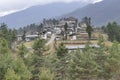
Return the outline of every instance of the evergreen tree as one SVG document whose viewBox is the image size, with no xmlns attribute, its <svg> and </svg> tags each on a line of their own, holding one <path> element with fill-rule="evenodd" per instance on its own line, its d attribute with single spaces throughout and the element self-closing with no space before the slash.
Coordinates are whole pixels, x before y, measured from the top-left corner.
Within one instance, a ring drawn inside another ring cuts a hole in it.
<svg viewBox="0 0 120 80">
<path fill-rule="evenodd" d="M 9 48 L 13 48 L 11 47 L 16 46 L 14 44 L 17 38 L 17 33 L 14 32 L 16 31 L 9 29 L 8 35 L 7 35 L 9 40 L 7 40 L 8 42 Z"/>
<path fill-rule="evenodd" d="M 19 76 L 15 73 L 13 69 L 9 68 L 8 68 L 6 73 L 5 76 L 5 80 L 20 80 L 20 76 Z"/>
<path fill-rule="evenodd" d="M 26 54 L 28 53 L 28 51 L 25 45 L 23 44 L 21 44 L 19 48 L 19 54 L 23 59 L 25 55 Z"/>
<path fill-rule="evenodd" d="M 37 40 L 36 40 L 33 46 L 34 52 L 36 55 L 41 56 L 43 54 L 41 53 L 45 44 L 45 40 L 41 39 Z"/>
<path fill-rule="evenodd" d="M 38 26 L 38 30 L 37 28 L 39 39 L 42 34 L 44 29 L 44 27 L 42 23 Z"/>
<path fill-rule="evenodd" d="M 91 37 L 93 29 L 91 25 L 91 18 L 89 17 L 90 18 L 86 17 L 82 20 L 86 23 L 87 26 L 86 31 L 88 34 L 89 39 L 90 41 Z"/>
<path fill-rule="evenodd" d="M 105 44 L 104 43 L 105 40 L 103 36 L 101 35 L 99 35 L 98 44 L 100 47 L 104 47 Z"/>
<path fill-rule="evenodd" d="M 17 35 L 13 34 L 14 30 L 8 29 L 8 27 L 5 23 L 1 23 L 0 28 L 0 38 L 4 38 L 8 43 L 9 48 L 11 48 L 12 43 L 15 41 L 15 36 Z M 14 37 L 13 38 L 13 36 L 14 36 Z"/>
<path fill-rule="evenodd" d="M 67 31 L 68 25 L 69 24 L 65 23 L 64 28 L 65 36 L 65 40 L 67 40 Z"/>
<path fill-rule="evenodd" d="M 14 68 L 14 69 L 16 73 L 16 74 L 20 76 L 20 80 L 30 80 L 32 76 L 31 72 L 29 71 L 27 67 L 24 63 L 24 61 L 20 58 L 19 57 L 16 61 Z"/>
<path fill-rule="evenodd" d="M 6 38 L 4 39 L 9 40 L 8 37 L 9 33 L 8 32 L 7 26 L 8 27 L 5 23 L 1 23 L 0 28 L 0 37 L 2 38 Z"/>
<path fill-rule="evenodd" d="M 80 51 L 78 51 L 74 53 L 69 54 L 72 55 L 70 57 L 70 61 L 69 59 L 67 67 L 68 75 L 69 80 L 85 80 L 96 79 L 97 77 L 98 72 L 97 74 L 97 72 L 98 66 L 95 60 L 93 59 L 95 59 L 95 55 L 89 52 L 84 52 L 84 53 Z"/>
<path fill-rule="evenodd" d="M 39 75 L 39 80 L 54 80 L 54 74 L 52 73 L 51 72 L 48 68 L 43 67 L 41 70 L 42 70 Z"/>
<path fill-rule="evenodd" d="M 7 41 L 4 39 L 0 39 L 0 80 L 3 80 L 5 74 L 8 68 L 13 67 L 14 61 L 11 54 L 9 49 L 8 46 Z"/>
<path fill-rule="evenodd" d="M 34 80 L 38 80 L 39 78 L 38 73 L 39 75 L 40 69 L 43 65 L 43 61 L 44 63 L 43 58 L 43 53 L 42 55 L 43 48 L 45 44 L 45 40 L 40 39 L 35 41 L 33 46 L 34 52 L 33 60 L 32 65 L 34 65 L 34 69 L 32 71 L 33 76 L 32 79 Z"/>
<path fill-rule="evenodd" d="M 115 22 L 111 22 L 113 23 L 108 23 L 105 29 L 105 30 L 108 35 L 110 41 L 118 40 L 116 41 L 120 42 L 120 26 Z"/>
<path fill-rule="evenodd" d="M 24 31 L 22 36 L 22 40 L 25 41 L 26 37 L 26 31 Z"/>
<path fill-rule="evenodd" d="M 66 74 L 66 64 L 68 51 L 65 47 L 63 43 L 61 43 L 58 47 L 56 52 L 57 54 L 57 58 L 58 58 L 55 62 L 55 66 L 56 78 L 54 79 L 58 80 L 62 80 L 65 79 L 65 74 L 66 76 L 65 72 Z"/>
<path fill-rule="evenodd" d="M 65 55 L 69 52 L 68 51 L 65 47 L 63 43 L 62 43 L 58 46 L 57 51 L 57 53 L 56 51 L 58 58 L 62 58 L 66 56 Z"/>
<path fill-rule="evenodd" d="M 15 29 L 12 30 L 12 36 L 11 34 L 12 40 L 11 38 L 12 42 L 16 41 L 17 37 L 17 30 Z"/>
</svg>

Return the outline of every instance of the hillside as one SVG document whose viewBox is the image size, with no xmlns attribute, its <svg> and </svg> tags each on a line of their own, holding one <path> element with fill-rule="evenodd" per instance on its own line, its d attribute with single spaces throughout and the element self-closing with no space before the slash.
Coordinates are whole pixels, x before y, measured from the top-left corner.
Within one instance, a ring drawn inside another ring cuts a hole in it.
<svg viewBox="0 0 120 80">
<path fill-rule="evenodd" d="M 93 22 L 93 25 L 97 25 L 100 26 L 109 22 L 110 21 L 116 21 L 120 23 L 120 13 L 119 15 L 120 11 L 120 4 L 119 6 L 120 0 L 105 0 L 103 1 L 98 3 L 92 4 L 90 4 L 82 8 L 79 8 L 71 13 L 64 15 L 65 16 L 73 16 L 78 18 L 81 19 L 86 16 L 91 17 Z"/>
<path fill-rule="evenodd" d="M 77 8 L 82 7 L 85 5 L 86 5 L 86 4 L 75 2 L 71 3 L 53 3 L 44 5 L 40 5 L 34 6 L 31 7 L 22 11 L 17 12 L 6 16 L 0 18 L 0 23 L 3 22 L 7 23 L 9 27 L 10 26 L 12 28 L 18 27 L 22 27 L 24 26 L 35 22 L 35 23 L 39 22 L 44 18 L 52 18 L 58 16 L 62 16 L 60 15 L 66 14 L 73 11 Z"/>
<path fill-rule="evenodd" d="M 3 22 L 7 23 L 9 27 L 14 28 L 18 27 L 17 28 L 25 26 L 32 23 L 38 23 L 44 18 L 49 18 L 60 17 L 58 16 L 62 17 L 66 17 L 73 16 L 80 19 L 80 21 L 83 17 L 87 16 L 92 18 L 92 22 L 94 26 L 95 25 L 100 26 L 105 24 L 111 21 L 118 21 L 116 22 L 120 23 L 120 4 L 119 6 L 120 0 L 105 0 L 103 1 L 98 3 L 92 4 L 88 4 L 90 5 L 85 6 L 86 4 L 76 2 L 72 3 L 56 3 L 48 4 L 41 6 L 42 5 L 34 6 L 33 6 L 22 11 L 11 14 L 0 18 L 0 23 Z"/>
</svg>

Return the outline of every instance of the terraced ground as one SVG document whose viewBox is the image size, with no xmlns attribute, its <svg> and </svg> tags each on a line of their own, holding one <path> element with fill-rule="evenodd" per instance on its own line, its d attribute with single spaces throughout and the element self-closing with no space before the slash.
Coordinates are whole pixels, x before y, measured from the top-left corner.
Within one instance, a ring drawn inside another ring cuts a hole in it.
<svg viewBox="0 0 120 80">
<path fill-rule="evenodd" d="M 54 42 L 55 38 L 55 34 L 51 34 L 53 35 L 51 37 L 45 45 L 43 53 L 43 55 L 45 55 L 53 53 L 56 51 L 55 48 L 55 40 Z M 66 45 L 83 45 L 87 43 L 89 41 L 87 40 L 76 40 L 72 41 L 70 40 L 64 41 L 60 40 L 62 41 L 57 41 L 56 47 L 57 46 L 61 43 L 64 43 Z M 101 34 L 104 38 L 105 42 L 105 46 L 110 47 L 112 46 L 112 42 L 108 41 L 108 36 L 105 34 Z M 34 41 L 29 41 L 31 42 L 25 42 L 24 45 L 28 48 L 30 52 L 33 52 L 32 46 L 34 43 Z M 97 44 L 98 42 L 98 40 L 91 40 L 90 42 L 93 44 Z M 98 37 L 100 34 L 101 33 L 95 33 L 94 35 Z"/>
</svg>

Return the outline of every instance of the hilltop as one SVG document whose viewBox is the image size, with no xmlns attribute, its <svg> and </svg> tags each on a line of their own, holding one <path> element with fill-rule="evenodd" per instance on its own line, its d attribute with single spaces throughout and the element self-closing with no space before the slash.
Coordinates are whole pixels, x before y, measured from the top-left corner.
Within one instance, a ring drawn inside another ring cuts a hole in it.
<svg viewBox="0 0 120 80">
<path fill-rule="evenodd" d="M 105 0 L 103 1 L 98 3 L 92 4 L 90 4 L 82 8 L 79 8 L 72 12 L 68 14 L 64 15 L 64 17 L 72 16 L 77 18 L 81 19 L 86 16 L 93 18 L 92 19 L 93 26 L 94 25 L 100 26 L 109 22 L 115 21 L 119 23 L 120 23 L 120 13 L 119 15 L 120 11 L 120 4 L 119 6 L 120 0 Z"/>
</svg>

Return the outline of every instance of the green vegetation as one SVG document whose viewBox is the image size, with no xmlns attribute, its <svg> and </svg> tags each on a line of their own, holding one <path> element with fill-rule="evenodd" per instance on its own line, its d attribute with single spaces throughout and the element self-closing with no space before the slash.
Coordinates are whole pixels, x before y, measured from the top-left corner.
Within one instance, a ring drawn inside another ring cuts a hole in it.
<svg viewBox="0 0 120 80">
<path fill-rule="evenodd" d="M 86 29 L 87 34 L 88 32 L 89 39 L 90 41 L 92 33 L 93 30 L 91 24 L 91 18 L 90 17 L 86 17 L 82 20 L 86 23 L 87 28 Z"/>
<path fill-rule="evenodd" d="M 25 54 L 27 54 L 28 50 L 27 49 L 22 43 L 19 47 L 19 55 L 24 58 Z"/>
<path fill-rule="evenodd" d="M 13 69 L 8 68 L 6 73 L 5 76 L 5 80 L 20 80 L 20 78 L 15 72 Z"/>
<path fill-rule="evenodd" d="M 26 31 L 24 31 L 22 36 L 22 40 L 25 41 Z"/>
<path fill-rule="evenodd" d="M 22 59 L 18 57 L 18 59 L 16 60 L 14 59 L 12 54 L 9 48 L 8 47 L 7 41 L 5 39 L 1 39 L 0 42 L 0 48 L 1 46 L 0 51 L 0 79 L 3 80 L 4 80 L 5 77 L 5 80 L 15 80 L 13 79 L 18 80 L 29 80 L 31 76 L 31 72 L 27 69 L 27 67 L 24 63 Z"/>
<path fill-rule="evenodd" d="M 79 49 L 75 51 L 68 51 L 65 47 L 63 43 L 62 43 L 56 48 L 56 52 L 54 54 L 44 55 L 43 54 L 44 48 L 46 41 L 41 39 L 35 40 L 32 48 L 34 51 L 30 53 L 26 47 L 22 43 L 18 48 L 18 56 L 15 58 L 10 46 L 11 46 L 15 39 L 16 39 L 15 33 L 14 29 L 13 31 L 9 31 L 5 26 L 1 28 L 0 35 L 0 80 L 119 80 L 120 74 L 120 46 L 118 42 L 114 41 L 112 47 L 105 47 L 104 40 L 103 36 L 100 36 L 98 43 L 100 47 L 98 48 L 92 47 L 94 48 L 87 46 L 91 43 L 86 44 L 86 48 L 82 50 Z M 110 31 L 109 26 L 108 26 L 107 30 L 108 34 L 110 32 L 114 33 L 114 39 L 110 37 L 109 37 L 112 41 L 115 40 L 119 41 L 118 36 L 116 33 L 117 32 Z M 15 34 L 10 34 L 8 37 L 9 32 L 11 32 Z M 114 26 L 117 26 L 116 22 L 115 24 L 114 22 Z M 11 36 L 13 38 L 8 38 Z M 116 31 L 116 30 L 117 29 L 113 30 Z"/>
<path fill-rule="evenodd" d="M 44 68 L 44 67 L 40 70 L 42 70 L 40 74 L 39 75 L 39 79 L 42 80 L 53 80 L 54 78 L 54 74 L 52 74 L 50 70 L 48 68 Z"/>
<path fill-rule="evenodd" d="M 107 33 L 110 41 L 114 41 L 115 40 L 119 42 L 120 42 L 120 25 L 119 25 L 115 22 L 111 22 L 113 23 L 108 23 L 107 26 L 103 26 L 102 29 L 103 29 L 105 33 Z"/>
<path fill-rule="evenodd" d="M 41 23 L 38 27 L 39 32 L 38 30 L 39 39 L 43 31 L 43 24 Z"/>
<path fill-rule="evenodd" d="M 58 58 L 61 58 L 65 56 L 68 51 L 65 47 L 63 43 L 61 43 L 57 49 L 57 53 L 56 51 Z"/>
<path fill-rule="evenodd" d="M 17 37 L 16 36 L 17 32 L 14 28 L 13 30 L 7 28 L 9 27 L 4 23 L 1 23 L 0 26 L 0 38 L 3 38 L 7 40 L 8 41 L 8 45 L 10 49 L 12 45 L 13 44 Z"/>
<path fill-rule="evenodd" d="M 65 39 L 66 41 L 67 39 L 67 31 L 68 25 L 69 24 L 65 23 L 64 27 Z"/>
</svg>

